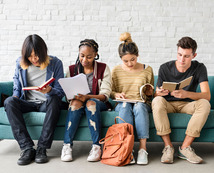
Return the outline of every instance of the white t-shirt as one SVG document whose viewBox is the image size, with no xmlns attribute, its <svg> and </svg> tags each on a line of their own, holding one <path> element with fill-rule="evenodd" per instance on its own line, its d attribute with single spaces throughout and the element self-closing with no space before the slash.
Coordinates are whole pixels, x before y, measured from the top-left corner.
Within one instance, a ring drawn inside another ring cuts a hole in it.
<svg viewBox="0 0 214 173">
<path fill-rule="evenodd" d="M 39 86 L 43 84 L 46 80 L 47 68 L 46 68 L 42 70 L 41 71 L 40 67 L 37 67 L 33 65 L 32 65 L 28 67 L 27 72 L 27 85 L 30 86 Z M 27 101 L 32 102 L 38 103 L 42 103 L 42 102 L 46 101 L 46 96 L 42 93 L 38 91 L 34 90 L 28 90 L 27 93 Z"/>
</svg>

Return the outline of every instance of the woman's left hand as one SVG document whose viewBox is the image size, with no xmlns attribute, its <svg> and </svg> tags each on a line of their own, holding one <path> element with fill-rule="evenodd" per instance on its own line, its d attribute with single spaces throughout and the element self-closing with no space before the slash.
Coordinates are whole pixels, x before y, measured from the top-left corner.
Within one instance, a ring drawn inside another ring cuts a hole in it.
<svg viewBox="0 0 214 173">
<path fill-rule="evenodd" d="M 37 90 L 38 91 L 44 94 L 49 93 L 52 89 L 52 87 L 48 85 L 47 86 L 41 89 Z"/>
<path fill-rule="evenodd" d="M 85 102 L 91 98 L 87 95 L 77 94 L 79 95 L 75 95 L 74 98 L 74 99 L 79 100 L 82 102 Z"/>
</svg>

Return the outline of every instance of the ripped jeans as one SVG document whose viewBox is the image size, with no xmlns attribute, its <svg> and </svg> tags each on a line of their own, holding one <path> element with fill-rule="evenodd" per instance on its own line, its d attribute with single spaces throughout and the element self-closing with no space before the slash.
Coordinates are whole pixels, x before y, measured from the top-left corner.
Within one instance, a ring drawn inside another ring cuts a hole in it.
<svg viewBox="0 0 214 173">
<path fill-rule="evenodd" d="M 88 120 L 88 124 L 90 131 L 93 143 L 93 144 L 100 145 L 99 142 L 100 138 L 101 126 L 101 111 L 103 111 L 107 110 L 107 107 L 105 103 L 97 99 L 91 98 L 93 99 L 90 99 L 80 108 L 76 110 L 72 111 L 70 107 L 67 116 L 67 118 L 65 126 L 65 130 L 64 141 L 65 144 L 69 144 L 69 142 L 72 147 L 73 145 L 73 140 L 80 122 L 82 115 L 86 114 L 87 120 Z M 88 101 L 94 101 L 95 103 L 96 104 L 94 108 L 91 106 L 88 108 L 86 105 Z"/>
<path fill-rule="evenodd" d="M 116 106 L 115 111 L 119 112 L 119 116 L 128 123 L 134 125 L 134 121 L 138 138 L 139 139 L 149 138 L 149 112 L 151 112 L 151 107 L 147 104 L 141 102 L 133 103 L 125 103 L 127 102 L 121 103 L 121 102 Z M 123 123 L 123 121 L 119 119 L 119 123 Z"/>
</svg>

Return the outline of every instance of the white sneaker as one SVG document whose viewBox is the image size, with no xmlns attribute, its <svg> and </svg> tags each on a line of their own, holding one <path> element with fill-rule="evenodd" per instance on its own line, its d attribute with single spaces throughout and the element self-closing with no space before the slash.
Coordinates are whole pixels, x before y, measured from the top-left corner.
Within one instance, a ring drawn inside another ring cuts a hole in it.
<svg viewBox="0 0 214 173">
<path fill-rule="evenodd" d="M 148 164 L 148 155 L 147 151 L 143 150 L 145 149 L 141 149 L 138 151 L 137 164 L 144 164 L 144 165 Z"/>
<path fill-rule="evenodd" d="M 93 144 L 92 147 L 92 148 L 87 159 L 87 161 L 91 162 L 95 162 L 100 160 L 101 154 L 101 147 L 98 145 Z"/>
<path fill-rule="evenodd" d="M 62 149 L 61 156 L 61 160 L 65 162 L 73 161 L 72 160 L 72 148 L 70 148 L 70 144 L 64 144 Z"/>
<path fill-rule="evenodd" d="M 179 147 L 179 152 L 178 157 L 182 159 L 184 159 L 192 163 L 199 164 L 197 163 L 202 163 L 203 161 L 203 159 L 197 155 L 196 154 L 194 150 L 194 149 L 189 146 L 187 148 L 181 149 L 181 147 Z"/>
<path fill-rule="evenodd" d="M 173 163 L 174 152 L 174 148 L 169 145 L 167 147 L 166 145 L 162 152 L 163 154 L 161 158 L 161 162 L 164 163 L 168 163 L 169 164 Z"/>
</svg>

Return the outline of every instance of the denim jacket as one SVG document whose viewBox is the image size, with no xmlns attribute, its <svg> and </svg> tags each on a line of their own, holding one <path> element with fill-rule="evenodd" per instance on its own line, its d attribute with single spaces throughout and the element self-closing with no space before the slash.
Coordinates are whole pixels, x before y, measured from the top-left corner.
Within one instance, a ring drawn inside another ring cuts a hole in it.
<svg viewBox="0 0 214 173">
<path fill-rule="evenodd" d="M 56 78 L 54 79 L 56 80 L 49 85 L 52 87 L 52 88 L 50 92 L 46 94 L 45 93 L 46 97 L 54 95 L 56 95 L 61 98 L 64 96 L 64 93 L 57 79 L 64 78 L 64 73 L 63 68 L 62 61 L 58 59 L 59 58 L 53 56 L 49 56 L 50 58 L 50 62 L 48 66 L 47 67 L 47 71 L 46 80 L 50 79 L 52 77 Z M 20 65 L 21 57 L 19 57 L 16 62 L 16 65 L 15 74 L 13 78 L 14 79 L 13 92 L 13 96 L 17 96 L 18 97 L 21 99 L 26 99 L 26 91 L 23 91 L 22 89 L 23 87 L 27 87 L 27 70 L 22 69 Z"/>
</svg>

